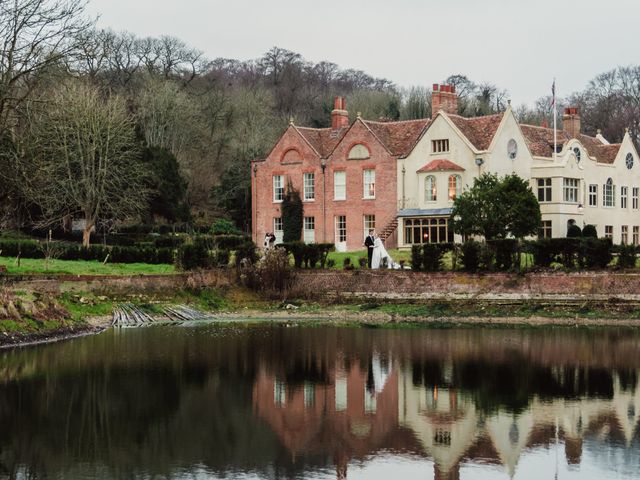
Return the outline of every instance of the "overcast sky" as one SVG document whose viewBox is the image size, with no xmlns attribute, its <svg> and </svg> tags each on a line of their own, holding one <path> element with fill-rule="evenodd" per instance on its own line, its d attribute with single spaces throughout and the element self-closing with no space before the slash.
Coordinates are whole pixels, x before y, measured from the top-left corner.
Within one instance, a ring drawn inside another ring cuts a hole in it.
<svg viewBox="0 0 640 480">
<path fill-rule="evenodd" d="M 245 60 L 259 57 L 274 45 L 298 52 L 311 61 L 331 60 L 342 68 L 361 69 L 372 75 L 389 79 L 400 86 L 431 85 L 454 73 L 463 73 L 475 81 L 488 81 L 508 90 L 514 104 L 529 103 L 548 93 L 555 75 L 558 95 L 562 96 L 583 88 L 597 74 L 618 66 L 640 63 L 640 0 L 284 0 L 90 0 L 90 12 L 100 15 L 99 26 L 130 31 L 141 36 L 175 35 L 212 58 L 221 57 Z"/>
</svg>

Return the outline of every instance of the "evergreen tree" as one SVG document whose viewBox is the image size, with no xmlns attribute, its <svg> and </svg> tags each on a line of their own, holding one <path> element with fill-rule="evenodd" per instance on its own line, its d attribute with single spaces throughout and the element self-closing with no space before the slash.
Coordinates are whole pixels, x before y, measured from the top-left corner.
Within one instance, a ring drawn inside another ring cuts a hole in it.
<svg viewBox="0 0 640 480">
<path fill-rule="evenodd" d="M 301 241 L 303 225 L 303 203 L 299 191 L 295 189 L 289 180 L 282 204 L 283 242 L 292 242 Z"/>
</svg>

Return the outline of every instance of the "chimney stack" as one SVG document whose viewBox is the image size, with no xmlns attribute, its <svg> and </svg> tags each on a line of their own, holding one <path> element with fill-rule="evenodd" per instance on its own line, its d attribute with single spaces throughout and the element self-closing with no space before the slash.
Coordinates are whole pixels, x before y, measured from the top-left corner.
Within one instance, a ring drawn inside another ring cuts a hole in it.
<svg viewBox="0 0 640 480">
<path fill-rule="evenodd" d="M 432 118 L 434 118 L 440 110 L 442 110 L 449 114 L 457 114 L 458 104 L 458 98 L 453 85 L 445 85 L 433 84 L 432 99 Z"/>
<path fill-rule="evenodd" d="M 348 113 L 346 109 L 346 101 L 345 97 L 336 96 L 334 99 L 334 109 L 331 113 L 331 118 L 332 130 L 336 131 L 349 126 L 349 120 Z"/>
<path fill-rule="evenodd" d="M 581 132 L 581 121 L 578 107 L 569 107 L 564 109 L 563 122 L 563 130 L 569 134 L 571 138 L 576 138 Z"/>
</svg>

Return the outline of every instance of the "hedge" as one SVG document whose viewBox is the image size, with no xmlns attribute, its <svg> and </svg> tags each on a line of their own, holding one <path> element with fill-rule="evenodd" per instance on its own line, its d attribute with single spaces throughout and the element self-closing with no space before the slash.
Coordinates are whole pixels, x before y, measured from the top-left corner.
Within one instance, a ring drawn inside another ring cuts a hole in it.
<svg viewBox="0 0 640 480">
<path fill-rule="evenodd" d="M 335 250 L 335 245 L 331 243 L 314 243 L 306 244 L 303 242 L 290 242 L 279 245 L 287 250 L 287 253 L 292 255 L 294 259 L 294 264 L 296 268 L 301 268 L 304 266 L 307 268 L 315 268 L 319 263 L 321 268 L 325 267 L 328 255 L 331 251 Z"/>
<path fill-rule="evenodd" d="M 108 261 L 114 263 L 137 263 L 160 264 L 173 264 L 174 255 L 173 248 L 158 248 L 147 246 L 128 247 L 95 245 L 85 248 L 78 244 L 62 242 L 55 242 L 55 248 L 57 252 L 56 258 L 63 260 L 92 260 L 103 261 L 109 256 Z M 15 257 L 20 253 L 21 258 L 42 259 L 44 255 L 39 242 L 31 240 L 24 241 L 10 240 L 0 240 L 0 248 L 2 256 Z"/>
</svg>

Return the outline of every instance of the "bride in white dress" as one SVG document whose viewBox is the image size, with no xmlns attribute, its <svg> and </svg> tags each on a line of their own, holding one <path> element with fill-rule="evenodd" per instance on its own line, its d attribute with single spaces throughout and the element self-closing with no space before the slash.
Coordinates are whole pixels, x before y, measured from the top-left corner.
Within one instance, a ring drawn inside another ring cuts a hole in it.
<svg viewBox="0 0 640 480">
<path fill-rule="evenodd" d="M 374 241 L 374 245 L 372 257 L 372 263 L 371 268 L 374 269 L 384 268 L 384 259 L 387 258 L 387 268 L 391 269 L 396 267 L 395 263 L 391 257 L 388 253 L 382 241 L 379 237 L 376 237 Z"/>
</svg>

